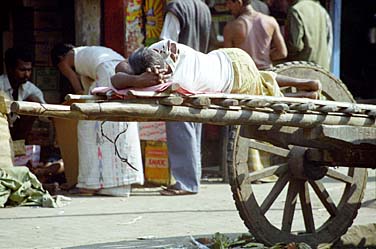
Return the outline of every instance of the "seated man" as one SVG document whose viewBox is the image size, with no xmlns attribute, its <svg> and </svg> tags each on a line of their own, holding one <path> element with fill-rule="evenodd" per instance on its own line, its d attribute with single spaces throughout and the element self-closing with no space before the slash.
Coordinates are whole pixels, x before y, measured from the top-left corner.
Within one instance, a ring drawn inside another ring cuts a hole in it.
<svg viewBox="0 0 376 249">
<path fill-rule="evenodd" d="M 289 86 L 298 88 L 298 92 L 286 94 L 285 96 L 296 97 L 318 98 L 321 85 L 319 80 L 301 79 L 279 75 L 269 71 L 259 71 L 251 57 L 247 53 L 240 49 L 236 48 L 227 48 L 214 50 L 207 54 L 202 53 L 182 44 L 176 43 L 170 40 L 163 40 L 154 44 L 147 48 L 141 48 L 132 53 L 128 60 L 118 64 L 116 68 L 117 73 L 111 78 L 112 85 L 118 89 L 122 89 L 130 87 L 146 87 L 159 84 L 169 80 L 192 92 L 203 92 L 232 93 L 256 95 L 283 96 L 279 88 Z"/>
<path fill-rule="evenodd" d="M 10 100 L 29 101 L 34 102 L 45 103 L 42 91 L 31 82 L 29 81 L 31 76 L 32 68 L 32 57 L 30 53 L 22 48 L 9 48 L 5 53 L 5 60 L 6 74 L 0 75 L 0 91 L 3 91 Z M 25 139 L 31 130 L 35 117 L 31 116 L 23 116 L 19 119 L 11 120 L 12 123 L 10 128 L 11 136 L 13 140 Z"/>
</svg>

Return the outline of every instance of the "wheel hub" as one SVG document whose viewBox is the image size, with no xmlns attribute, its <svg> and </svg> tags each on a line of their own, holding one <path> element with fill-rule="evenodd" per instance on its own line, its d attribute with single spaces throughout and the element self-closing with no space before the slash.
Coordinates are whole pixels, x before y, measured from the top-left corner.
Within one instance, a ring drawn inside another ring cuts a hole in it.
<svg viewBox="0 0 376 249">
<path fill-rule="evenodd" d="M 302 180 L 318 180 L 323 178 L 326 174 L 328 170 L 328 167 L 324 166 L 317 165 L 311 162 L 306 159 L 306 153 L 309 148 L 297 146 L 293 146 L 290 151 L 288 158 L 288 166 L 291 174 L 294 178 Z"/>
</svg>

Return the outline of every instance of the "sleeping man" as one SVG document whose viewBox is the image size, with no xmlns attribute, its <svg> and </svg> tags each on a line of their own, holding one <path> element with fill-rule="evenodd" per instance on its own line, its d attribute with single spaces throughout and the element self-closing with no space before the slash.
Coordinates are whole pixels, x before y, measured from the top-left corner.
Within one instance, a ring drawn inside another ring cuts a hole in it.
<svg viewBox="0 0 376 249">
<path fill-rule="evenodd" d="M 247 53 L 240 49 L 236 48 L 225 48 L 211 51 L 207 54 L 202 53 L 182 44 L 177 43 L 170 40 L 163 40 L 148 47 L 140 48 L 133 52 L 127 61 L 120 62 L 116 68 L 116 73 L 111 79 L 112 85 L 117 89 L 122 89 L 132 87 L 147 87 L 170 81 L 177 83 L 182 87 L 191 92 L 218 93 L 230 93 L 256 95 L 279 96 L 283 96 L 279 88 L 288 86 L 295 87 L 299 90 L 295 93 L 291 93 L 284 95 L 291 97 L 303 97 L 317 99 L 321 88 L 321 83 L 317 80 L 296 78 L 279 75 L 270 71 L 259 71 L 251 57 Z"/>
</svg>

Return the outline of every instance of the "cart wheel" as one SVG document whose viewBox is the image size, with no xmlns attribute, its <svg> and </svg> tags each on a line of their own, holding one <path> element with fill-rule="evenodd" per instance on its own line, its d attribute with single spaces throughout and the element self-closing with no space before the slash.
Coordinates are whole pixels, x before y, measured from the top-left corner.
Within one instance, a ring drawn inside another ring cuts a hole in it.
<svg viewBox="0 0 376 249">
<path fill-rule="evenodd" d="M 230 126 L 228 152 L 229 179 L 236 206 L 246 226 L 258 241 L 271 245 L 281 242 L 304 242 L 312 246 L 316 246 L 323 243 L 332 243 L 336 241 L 348 230 L 357 214 L 364 192 L 367 179 L 367 169 L 361 168 L 326 168 L 318 173 L 322 175 L 314 179 L 307 179 L 296 177 L 296 173 L 290 165 L 295 165 L 301 163 L 300 151 L 295 146 L 294 151 L 290 151 L 285 148 L 278 148 L 270 146 L 271 150 L 265 149 L 269 152 L 280 155 L 289 152 L 289 160 L 266 168 L 260 171 L 250 172 L 248 164 L 248 151 L 252 143 L 250 139 L 239 136 L 240 126 Z M 320 79 L 323 85 L 323 93 L 324 99 L 347 102 L 355 102 L 351 94 L 340 80 L 325 70 L 313 64 L 297 62 L 280 64 L 273 70 L 278 73 L 289 76 Z M 272 175 L 278 176 L 275 183 L 253 184 L 263 178 Z M 293 222 L 293 217 L 300 218 L 301 222 Z M 300 207 L 295 204 L 300 203 Z"/>
</svg>

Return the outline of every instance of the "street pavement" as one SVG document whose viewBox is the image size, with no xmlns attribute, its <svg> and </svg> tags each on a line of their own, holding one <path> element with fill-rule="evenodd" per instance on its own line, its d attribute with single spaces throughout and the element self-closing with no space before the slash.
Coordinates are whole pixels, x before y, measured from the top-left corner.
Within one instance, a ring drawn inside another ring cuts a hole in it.
<svg viewBox="0 0 376 249">
<path fill-rule="evenodd" d="M 236 236 L 248 231 L 239 216 L 233 200 L 229 184 L 214 182 L 203 182 L 200 193 L 196 195 L 178 196 L 159 196 L 159 188 L 134 188 L 129 198 L 95 196 L 87 197 L 70 196 L 71 200 L 67 202 L 65 206 L 58 208 L 22 207 L 6 208 L 0 210 L 1 231 L 0 236 L 0 248 L 12 249 L 37 248 L 78 248 L 82 249 L 107 248 L 198 248 L 192 245 L 190 235 L 195 238 L 212 236 L 215 232 Z M 375 170 L 369 170 L 369 176 L 366 193 L 354 225 L 376 224 L 376 181 Z M 254 191 L 260 193 L 265 196 L 270 190 L 272 183 L 254 185 Z M 280 222 L 282 212 L 280 208 L 273 208 L 267 218 Z M 340 190 L 335 182 L 329 182 L 327 186 L 328 191 L 333 195 L 340 194 Z M 298 215 L 295 222 L 299 225 L 302 221 Z M 283 206 L 283 200 L 277 200 L 277 205 Z M 325 216 L 318 215 L 318 219 L 325 220 Z M 317 212 L 323 211 L 317 208 Z"/>
</svg>

